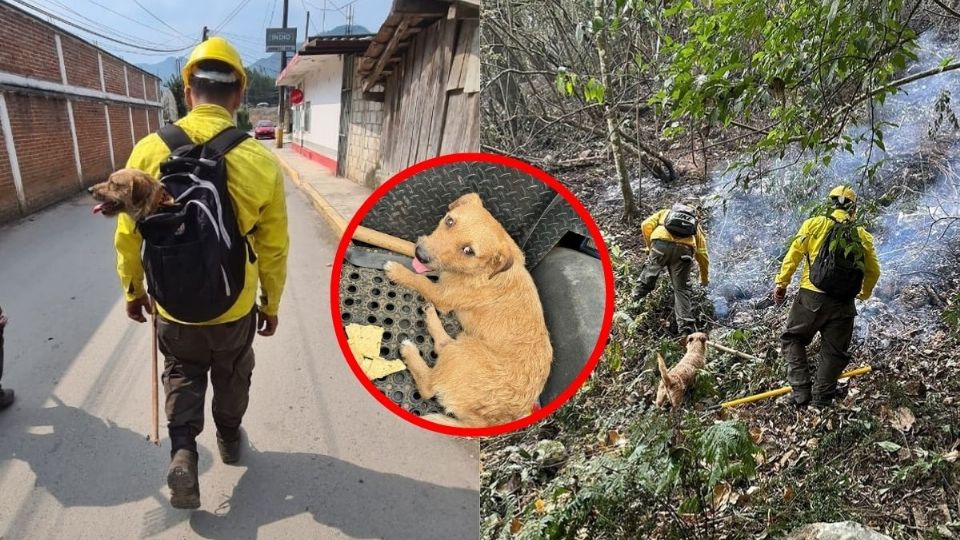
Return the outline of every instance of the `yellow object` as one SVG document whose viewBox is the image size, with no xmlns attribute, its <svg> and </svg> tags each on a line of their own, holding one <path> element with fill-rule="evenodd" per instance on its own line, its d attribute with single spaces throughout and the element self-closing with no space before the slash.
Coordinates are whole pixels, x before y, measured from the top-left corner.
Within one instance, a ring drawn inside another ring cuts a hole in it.
<svg viewBox="0 0 960 540">
<path fill-rule="evenodd" d="M 382 326 L 351 324 L 345 328 L 348 338 L 348 343 L 351 351 L 365 375 L 371 380 L 380 378 L 406 369 L 405 364 L 400 360 L 386 360 L 379 355 L 383 331 Z"/>
<path fill-rule="evenodd" d="M 812 284 L 809 277 L 810 266 L 816 258 L 823 242 L 833 222 L 825 216 L 818 216 L 806 220 L 797 233 L 782 263 L 781 269 L 775 280 L 776 286 L 785 288 L 789 285 L 798 266 L 809 257 L 809 264 L 804 264 L 801 276 L 800 288 L 818 292 L 823 292 Z M 870 297 L 880 275 L 880 265 L 875 249 L 872 235 L 861 227 L 858 231 L 864 250 L 864 278 L 859 299 L 864 300 Z M 841 209 L 835 209 L 831 215 L 838 221 L 845 221 L 851 219 L 848 213 Z"/>
<path fill-rule="evenodd" d="M 249 231 L 249 238 L 258 260 L 254 263 L 247 261 L 244 288 L 234 305 L 220 317 L 200 324 L 218 324 L 238 320 L 250 312 L 256 302 L 258 279 L 261 288 L 260 309 L 268 315 L 277 315 L 286 276 L 286 262 L 289 244 L 283 178 L 274 156 L 256 140 L 248 139 L 233 149 L 226 157 L 228 188 L 241 231 Z M 146 295 L 143 282 L 144 276 L 141 260 L 142 239 L 132 218 L 126 212 L 117 215 L 115 242 L 118 257 L 117 268 L 127 302 Z M 234 122 L 225 108 L 216 105 L 204 104 L 196 107 L 177 123 L 193 141 L 206 141 Z M 160 162 L 171 153 L 165 144 L 155 132 L 139 140 L 125 166 L 144 171 L 158 179 Z M 163 308 L 159 306 L 159 313 L 167 319 L 174 320 Z"/>
<path fill-rule="evenodd" d="M 662 225 L 665 218 L 670 209 L 663 209 L 646 219 L 641 226 L 642 233 L 647 246 L 651 246 L 652 240 L 663 240 L 689 246 L 694 249 L 694 255 L 699 267 L 701 283 L 706 284 L 709 280 L 709 258 L 707 250 L 707 244 L 704 233 L 698 225 L 696 234 L 692 237 L 682 238 L 675 237 Z"/>
<path fill-rule="evenodd" d="M 217 36 L 210 38 L 196 46 L 191 53 L 187 62 L 182 70 L 183 85 L 189 88 L 189 79 L 194 67 L 198 62 L 206 60 L 217 60 L 228 64 L 237 74 L 240 80 L 241 88 L 246 88 L 247 76 L 243 67 L 241 56 L 233 46 L 224 38 Z"/>
<path fill-rule="evenodd" d="M 844 199 L 848 200 L 853 203 L 856 203 L 857 197 L 855 192 L 852 188 L 843 185 L 839 185 L 832 189 L 829 194 L 829 198 Z"/>
<path fill-rule="evenodd" d="M 728 408 L 737 406 L 783 395 L 792 392 L 792 387 L 786 386 L 781 388 L 729 401 L 721 404 L 721 408 Z M 866 366 L 843 372 L 837 379 L 847 378 L 861 375 L 872 372 L 872 366 Z"/>
</svg>

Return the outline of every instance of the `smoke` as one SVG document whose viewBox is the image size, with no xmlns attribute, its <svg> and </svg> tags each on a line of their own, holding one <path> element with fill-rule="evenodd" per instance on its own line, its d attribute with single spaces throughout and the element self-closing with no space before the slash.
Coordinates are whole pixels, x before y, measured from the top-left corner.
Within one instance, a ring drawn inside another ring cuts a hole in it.
<svg viewBox="0 0 960 540">
<path fill-rule="evenodd" d="M 886 153 L 874 148 L 871 156 L 869 141 L 855 145 L 852 154 L 841 150 L 834 154 L 828 167 L 803 175 L 804 156 L 793 155 L 766 165 L 769 172 L 747 190 L 730 190 L 735 172 L 717 173 L 712 180 L 706 202 L 713 209 L 709 232 L 712 282 L 708 292 L 718 319 L 748 320 L 751 311 L 768 306 L 770 293 L 785 249 L 809 211 L 804 205 L 823 201 L 830 188 L 838 184 L 852 184 L 858 191 L 862 210 L 871 217 L 869 229 L 874 237 L 883 272 L 875 294 L 879 297 L 860 306 L 865 320 L 882 313 L 911 311 L 911 315 L 933 317 L 933 311 L 923 309 L 937 303 L 938 270 L 956 261 L 949 247 L 960 238 L 960 224 L 949 218 L 960 215 L 960 135 L 949 122 L 942 122 L 933 138 L 931 132 L 941 111 L 935 106 L 944 93 L 960 87 L 960 73 L 952 71 L 917 81 L 904 87 L 902 92 L 873 107 L 875 120 L 897 124 L 884 128 Z M 928 32 L 919 39 L 918 60 L 907 69 L 907 74 L 936 67 L 944 58 L 960 56 L 959 45 Z M 871 164 L 884 159 L 875 182 L 865 182 L 861 169 L 870 155 Z M 850 127 L 850 135 L 868 133 L 866 124 Z M 793 283 L 799 280 L 799 269 Z"/>
</svg>

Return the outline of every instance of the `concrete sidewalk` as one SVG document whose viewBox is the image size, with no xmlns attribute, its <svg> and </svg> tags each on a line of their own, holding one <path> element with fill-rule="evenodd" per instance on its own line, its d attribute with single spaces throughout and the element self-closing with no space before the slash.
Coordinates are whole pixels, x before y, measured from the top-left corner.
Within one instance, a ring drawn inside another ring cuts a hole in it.
<svg viewBox="0 0 960 540">
<path fill-rule="evenodd" d="M 336 176 L 323 166 L 302 156 L 287 146 L 277 149 L 273 140 L 263 142 L 277 157 L 284 171 L 298 187 L 306 194 L 322 217 L 338 236 L 345 230 L 346 225 L 372 192 L 371 189 L 344 178 Z"/>
</svg>

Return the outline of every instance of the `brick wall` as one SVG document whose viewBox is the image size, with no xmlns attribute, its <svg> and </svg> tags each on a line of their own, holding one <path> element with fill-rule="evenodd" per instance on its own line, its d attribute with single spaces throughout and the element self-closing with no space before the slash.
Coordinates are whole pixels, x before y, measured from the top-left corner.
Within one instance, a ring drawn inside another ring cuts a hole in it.
<svg viewBox="0 0 960 540">
<path fill-rule="evenodd" d="M 27 211 L 36 210 L 60 199 L 64 193 L 77 191 L 79 187 L 66 104 L 66 100 L 54 97 L 18 94 L 6 94 L 6 101 L 21 174 L 24 182 Z"/>
<path fill-rule="evenodd" d="M 351 108 L 347 142 L 345 175 L 356 182 L 372 187 L 377 187 L 377 169 L 380 156 L 380 135 L 382 130 L 383 114 L 383 103 L 363 99 L 362 90 L 362 78 L 355 70 L 351 96 Z"/>
<path fill-rule="evenodd" d="M 102 181 L 109 175 L 113 168 L 110 159 L 104 108 L 102 104 L 88 101 L 77 101 L 73 103 L 74 113 L 84 184 L 88 186 Z"/>
<path fill-rule="evenodd" d="M 112 146 L 117 168 L 124 165 L 133 146 L 133 135 L 138 139 L 157 129 L 157 106 L 126 102 L 128 80 L 130 97 L 155 102 L 157 98 L 157 78 L 7 3 L 0 3 L 0 27 L 17 29 L 17 39 L 0 48 L 0 74 L 9 74 L 32 79 L 28 84 L 15 81 L 0 90 L 5 102 L 14 145 L 8 149 L 0 122 L 0 224 L 76 194 L 81 188 L 103 180 L 113 169 L 109 152 Z M 24 207 L 20 207 L 9 154 L 12 150 L 16 155 L 23 187 Z M 57 53 L 56 36 L 60 37 L 67 87 L 50 85 L 61 85 L 60 60 Z M 107 95 L 101 94 L 99 57 L 102 61 Z M 105 107 L 109 109 L 111 139 L 108 135 Z M 68 100 L 73 110 L 73 125 L 68 114 Z M 71 127 L 76 132 L 77 146 L 75 151 Z M 97 95 L 83 94 L 88 90 L 96 91 Z M 76 170 L 79 158 L 81 174 Z M 38 89 L 34 84 L 48 85 Z M 127 81 L 123 78 L 126 65 Z"/>
<path fill-rule="evenodd" d="M 99 65 L 97 58 L 97 51 L 92 47 L 84 45 L 82 41 L 66 36 L 61 36 L 62 48 L 68 83 L 73 85 L 96 89 L 100 89 Z"/>
<path fill-rule="evenodd" d="M 59 62 L 55 47 L 54 32 L 50 26 L 38 23 L 36 19 L 5 4 L 0 6 L 0 27 L 12 33 L 7 35 L 4 44 L 0 49 L 0 70 L 28 77 L 60 82 Z"/>
<path fill-rule="evenodd" d="M 10 220 L 20 215 L 15 185 L 11 171 L 9 158 L 2 140 L 5 136 L 2 125 L 0 127 L 0 223 Z"/>
<path fill-rule="evenodd" d="M 138 141 L 149 134 L 146 117 L 144 115 L 144 108 L 134 107 L 132 110 L 132 114 L 134 130 L 134 138 Z"/>
</svg>

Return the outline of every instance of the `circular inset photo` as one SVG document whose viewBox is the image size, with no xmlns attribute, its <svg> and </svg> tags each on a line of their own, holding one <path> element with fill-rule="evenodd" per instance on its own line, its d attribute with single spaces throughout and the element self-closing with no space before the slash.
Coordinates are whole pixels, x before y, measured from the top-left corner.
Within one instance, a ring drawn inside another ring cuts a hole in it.
<svg viewBox="0 0 960 540">
<path fill-rule="evenodd" d="M 377 189 L 354 216 L 341 239 L 333 267 L 331 300 L 338 339 L 351 368 L 372 395 L 398 415 L 420 426 L 442 433 L 466 436 L 495 435 L 522 428 L 548 416 L 572 396 L 589 375 L 606 345 L 613 309 L 613 277 L 609 257 L 598 227 L 579 201 L 564 186 L 543 171 L 521 161 L 497 155 L 476 153 L 448 155 L 422 162 L 396 175 Z"/>
</svg>

